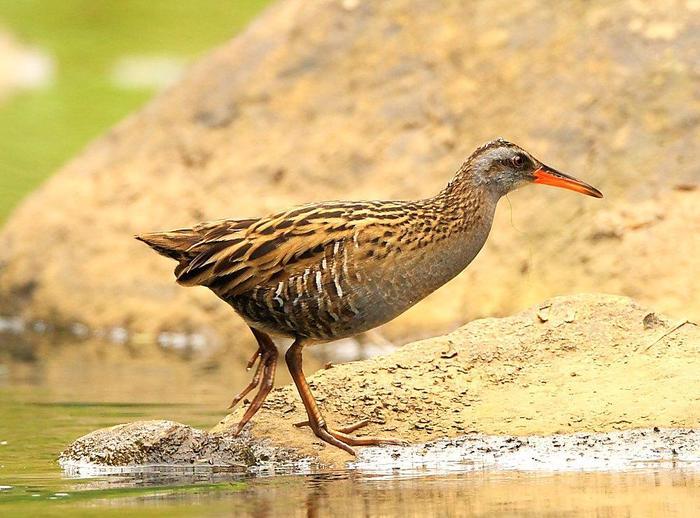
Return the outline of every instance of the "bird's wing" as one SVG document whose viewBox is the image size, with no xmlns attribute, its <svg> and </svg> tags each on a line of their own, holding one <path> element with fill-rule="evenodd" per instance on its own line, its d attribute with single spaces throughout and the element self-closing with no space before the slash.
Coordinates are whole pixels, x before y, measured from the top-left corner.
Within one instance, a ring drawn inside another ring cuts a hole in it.
<svg viewBox="0 0 700 518">
<path fill-rule="evenodd" d="M 335 242 L 356 239 L 359 232 L 365 227 L 372 224 L 372 220 L 367 218 L 367 208 L 361 203 L 326 202 L 328 203 L 307 205 L 262 218 L 242 229 L 234 220 L 202 224 L 198 229 L 204 237 L 189 248 L 187 252 L 191 260 L 178 266 L 176 273 L 179 284 L 208 286 L 221 296 L 234 296 L 244 293 L 253 287 L 284 279 L 314 263 L 320 261 L 327 247 L 333 247 Z"/>
</svg>

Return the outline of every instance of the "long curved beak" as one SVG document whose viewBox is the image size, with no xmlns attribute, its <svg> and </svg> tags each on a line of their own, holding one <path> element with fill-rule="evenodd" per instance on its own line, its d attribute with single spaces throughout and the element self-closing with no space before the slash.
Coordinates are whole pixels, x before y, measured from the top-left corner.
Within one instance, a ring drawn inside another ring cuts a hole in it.
<svg viewBox="0 0 700 518">
<path fill-rule="evenodd" d="M 534 183 L 544 184 L 571 190 L 597 198 L 602 198 L 603 194 L 599 190 L 588 184 L 582 181 L 558 171 L 545 165 L 541 165 L 538 169 L 534 171 Z"/>
</svg>

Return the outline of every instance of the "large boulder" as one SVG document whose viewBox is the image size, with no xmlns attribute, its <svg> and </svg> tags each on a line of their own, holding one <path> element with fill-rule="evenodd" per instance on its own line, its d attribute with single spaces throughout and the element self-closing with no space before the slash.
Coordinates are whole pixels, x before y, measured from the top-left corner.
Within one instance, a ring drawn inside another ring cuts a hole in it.
<svg viewBox="0 0 700 518">
<path fill-rule="evenodd" d="M 450 334 L 410 344 L 389 355 L 336 366 L 309 377 L 310 386 L 330 426 L 347 424 L 366 417 L 371 423 L 358 434 L 394 436 L 415 444 L 475 434 L 475 440 L 457 443 L 457 450 L 471 454 L 475 462 L 499 449 L 506 453 L 523 445 L 526 437 L 577 433 L 582 435 L 549 440 L 551 452 L 570 442 L 582 447 L 574 454 L 586 459 L 616 448 L 615 439 L 605 438 L 600 442 L 590 434 L 646 428 L 691 429 L 700 426 L 700 327 L 684 319 L 673 319 L 654 312 L 624 297 L 594 294 L 553 298 L 513 317 L 476 320 Z M 157 463 L 198 463 L 259 465 L 267 460 L 308 458 L 323 464 L 340 465 L 349 459 L 347 454 L 318 440 L 308 428 L 296 428 L 292 424 L 306 419 L 304 408 L 293 385 L 275 389 L 239 440 L 228 433 L 245 411 L 239 407 L 207 434 L 168 422 L 138 423 L 97 431 L 75 442 L 62 456 L 73 465 L 119 465 Z M 640 453 L 632 441 L 644 442 L 643 433 L 624 436 L 630 441 L 617 443 L 618 450 Z M 700 459 L 700 435 L 676 453 Z M 664 451 L 669 451 L 680 433 L 666 435 Z M 503 436 L 520 437 L 519 442 L 508 441 Z"/>
<path fill-rule="evenodd" d="M 146 334 L 166 330 L 204 333 L 214 342 L 252 340 L 240 321 L 205 288 L 185 289 L 174 284 L 171 264 L 131 238 L 137 232 L 186 226 L 205 219 L 262 215 L 297 203 L 336 198 L 417 198 L 436 193 L 475 146 L 498 135 L 517 141 L 547 162 L 599 186 L 607 196 L 601 201 L 547 188 L 527 188 L 502 203 L 488 247 L 466 273 L 383 330 L 390 339 L 401 341 L 430 334 L 479 316 L 508 313 L 559 292 L 603 290 L 628 293 L 663 310 L 700 317 L 700 299 L 689 295 L 699 282 L 691 267 L 676 266 L 698 254 L 698 241 L 686 238 L 700 220 L 697 191 L 663 194 L 669 187 L 697 184 L 700 172 L 693 157 L 700 131 L 700 106 L 695 82 L 699 19 L 696 2 L 642 3 L 634 1 L 578 3 L 563 9 L 558 1 L 542 2 L 395 0 L 381 2 L 289 0 L 272 5 L 247 31 L 195 64 L 180 83 L 100 138 L 23 203 L 0 234 L 0 311 L 66 324 L 78 321 L 94 328 L 123 327 Z M 624 223 L 636 219 L 637 202 L 654 205 L 651 193 L 660 193 L 661 215 L 640 226 Z"/>
</svg>

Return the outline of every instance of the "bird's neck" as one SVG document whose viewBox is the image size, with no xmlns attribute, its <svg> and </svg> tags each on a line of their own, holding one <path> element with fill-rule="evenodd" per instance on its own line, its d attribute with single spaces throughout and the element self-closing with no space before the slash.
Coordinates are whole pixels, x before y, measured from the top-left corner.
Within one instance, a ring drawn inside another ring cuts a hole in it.
<svg viewBox="0 0 700 518">
<path fill-rule="evenodd" d="M 454 181 L 434 197 L 418 202 L 421 206 L 411 224 L 416 226 L 415 235 L 421 235 L 426 244 L 426 249 L 430 250 L 436 260 L 439 259 L 442 264 L 449 266 L 444 273 L 450 278 L 467 266 L 483 246 L 490 232 L 498 199 L 487 190 L 479 187 L 470 188 L 464 183 Z M 426 229 L 430 230 L 425 238 Z"/>
<path fill-rule="evenodd" d="M 497 193 L 492 192 L 486 185 L 472 182 L 463 167 L 443 190 L 428 201 L 437 208 L 436 212 L 441 223 L 449 225 L 451 232 L 459 234 L 463 233 L 484 232 L 489 232 L 497 203 L 500 197 Z"/>
<path fill-rule="evenodd" d="M 407 278 L 416 280 L 408 297 L 412 304 L 424 297 L 444 284 L 464 270 L 480 251 L 488 236 L 493 219 L 495 204 L 489 196 L 485 196 L 479 191 L 468 190 L 463 192 L 447 188 L 434 197 L 411 204 L 413 213 L 408 222 L 413 229 L 405 238 L 412 241 L 403 247 L 405 251 L 392 268 L 392 277 L 403 282 Z"/>
<path fill-rule="evenodd" d="M 438 244 L 437 248 L 441 248 L 446 259 L 448 255 L 455 266 L 460 270 L 467 266 L 479 252 L 485 243 L 491 230 L 497 204 L 500 196 L 490 190 L 485 184 L 473 184 L 470 177 L 462 168 L 447 186 L 429 201 L 438 208 L 434 211 L 436 215 L 434 226 L 441 229 L 446 238 L 443 244 Z"/>
</svg>

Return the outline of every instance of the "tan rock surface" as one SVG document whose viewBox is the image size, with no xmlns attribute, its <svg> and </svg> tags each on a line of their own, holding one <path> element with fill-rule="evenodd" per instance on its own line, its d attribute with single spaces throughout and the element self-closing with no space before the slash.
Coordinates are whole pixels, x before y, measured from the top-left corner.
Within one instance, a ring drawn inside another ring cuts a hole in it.
<svg viewBox="0 0 700 518">
<path fill-rule="evenodd" d="M 172 265 L 130 238 L 136 232 L 189 225 L 204 219 L 257 215 L 298 203 L 323 199 L 424 197 L 437 191 L 475 146 L 500 134 L 521 144 L 541 158 L 600 187 L 607 196 L 602 202 L 547 188 L 529 188 L 511 196 L 512 214 L 504 200 L 487 248 L 466 273 L 382 331 L 399 342 L 449 329 L 477 316 L 507 314 L 554 294 L 598 290 L 627 293 L 664 311 L 700 318 L 700 299 L 688 294 L 698 283 L 691 260 L 699 246 L 690 229 L 698 225 L 698 191 L 662 193 L 673 185 L 698 183 L 699 170 L 692 154 L 700 137 L 700 102 L 696 89 L 698 17 L 693 2 L 586 2 L 561 9 L 559 2 L 434 2 L 426 0 L 351 3 L 292 0 L 275 4 L 242 35 L 200 61 L 180 83 L 103 136 L 20 206 L 0 235 L 0 312 L 67 323 L 78 321 L 99 328 L 122 326 L 141 333 L 168 330 L 204 332 L 213 342 L 237 348 L 251 339 L 239 320 L 207 290 L 178 288 L 172 280 Z M 642 201 L 645 211 L 664 214 L 647 225 L 628 227 Z"/>
<path fill-rule="evenodd" d="M 410 344 L 389 355 L 321 370 L 308 380 L 331 427 L 368 417 L 372 423 L 357 434 L 392 435 L 417 444 L 458 437 L 430 448 L 411 448 L 364 450 L 360 461 L 365 467 L 403 462 L 405 467 L 438 460 L 440 455 L 498 469 L 538 469 L 536 460 L 553 469 L 593 467 L 628 469 L 637 461 L 670 460 L 697 462 L 700 457 L 700 436 L 694 431 L 700 423 L 700 327 L 685 320 L 667 318 L 623 297 L 593 294 L 554 298 L 512 317 L 477 320 L 450 334 Z M 263 408 L 238 439 L 228 433 L 244 411 L 239 408 L 208 433 L 168 421 L 141 421 L 95 431 L 75 441 L 61 456 L 64 467 L 119 466 L 134 464 L 259 465 L 308 457 L 313 461 L 340 466 L 351 456 L 318 440 L 308 428 L 295 428 L 292 423 L 305 420 L 304 409 L 294 387 L 286 386 L 273 390 Z"/>
<path fill-rule="evenodd" d="M 554 298 L 512 317 L 476 320 L 450 334 L 410 344 L 390 355 L 341 365 L 316 373 L 309 382 L 329 425 L 344 425 L 365 417 L 373 422 L 361 433 L 396 436 L 414 444 L 474 432 L 486 434 L 523 436 L 581 432 L 600 432 L 649 427 L 696 428 L 700 422 L 700 328 L 696 324 L 654 313 L 624 297 L 591 294 Z M 293 428 L 292 423 L 305 420 L 304 409 L 294 387 L 289 386 L 274 390 L 252 423 L 251 436 L 318 457 L 325 463 L 341 463 L 346 454 L 317 440 L 308 428 Z M 242 408 L 225 418 L 212 432 L 225 433 L 242 416 Z"/>
</svg>

